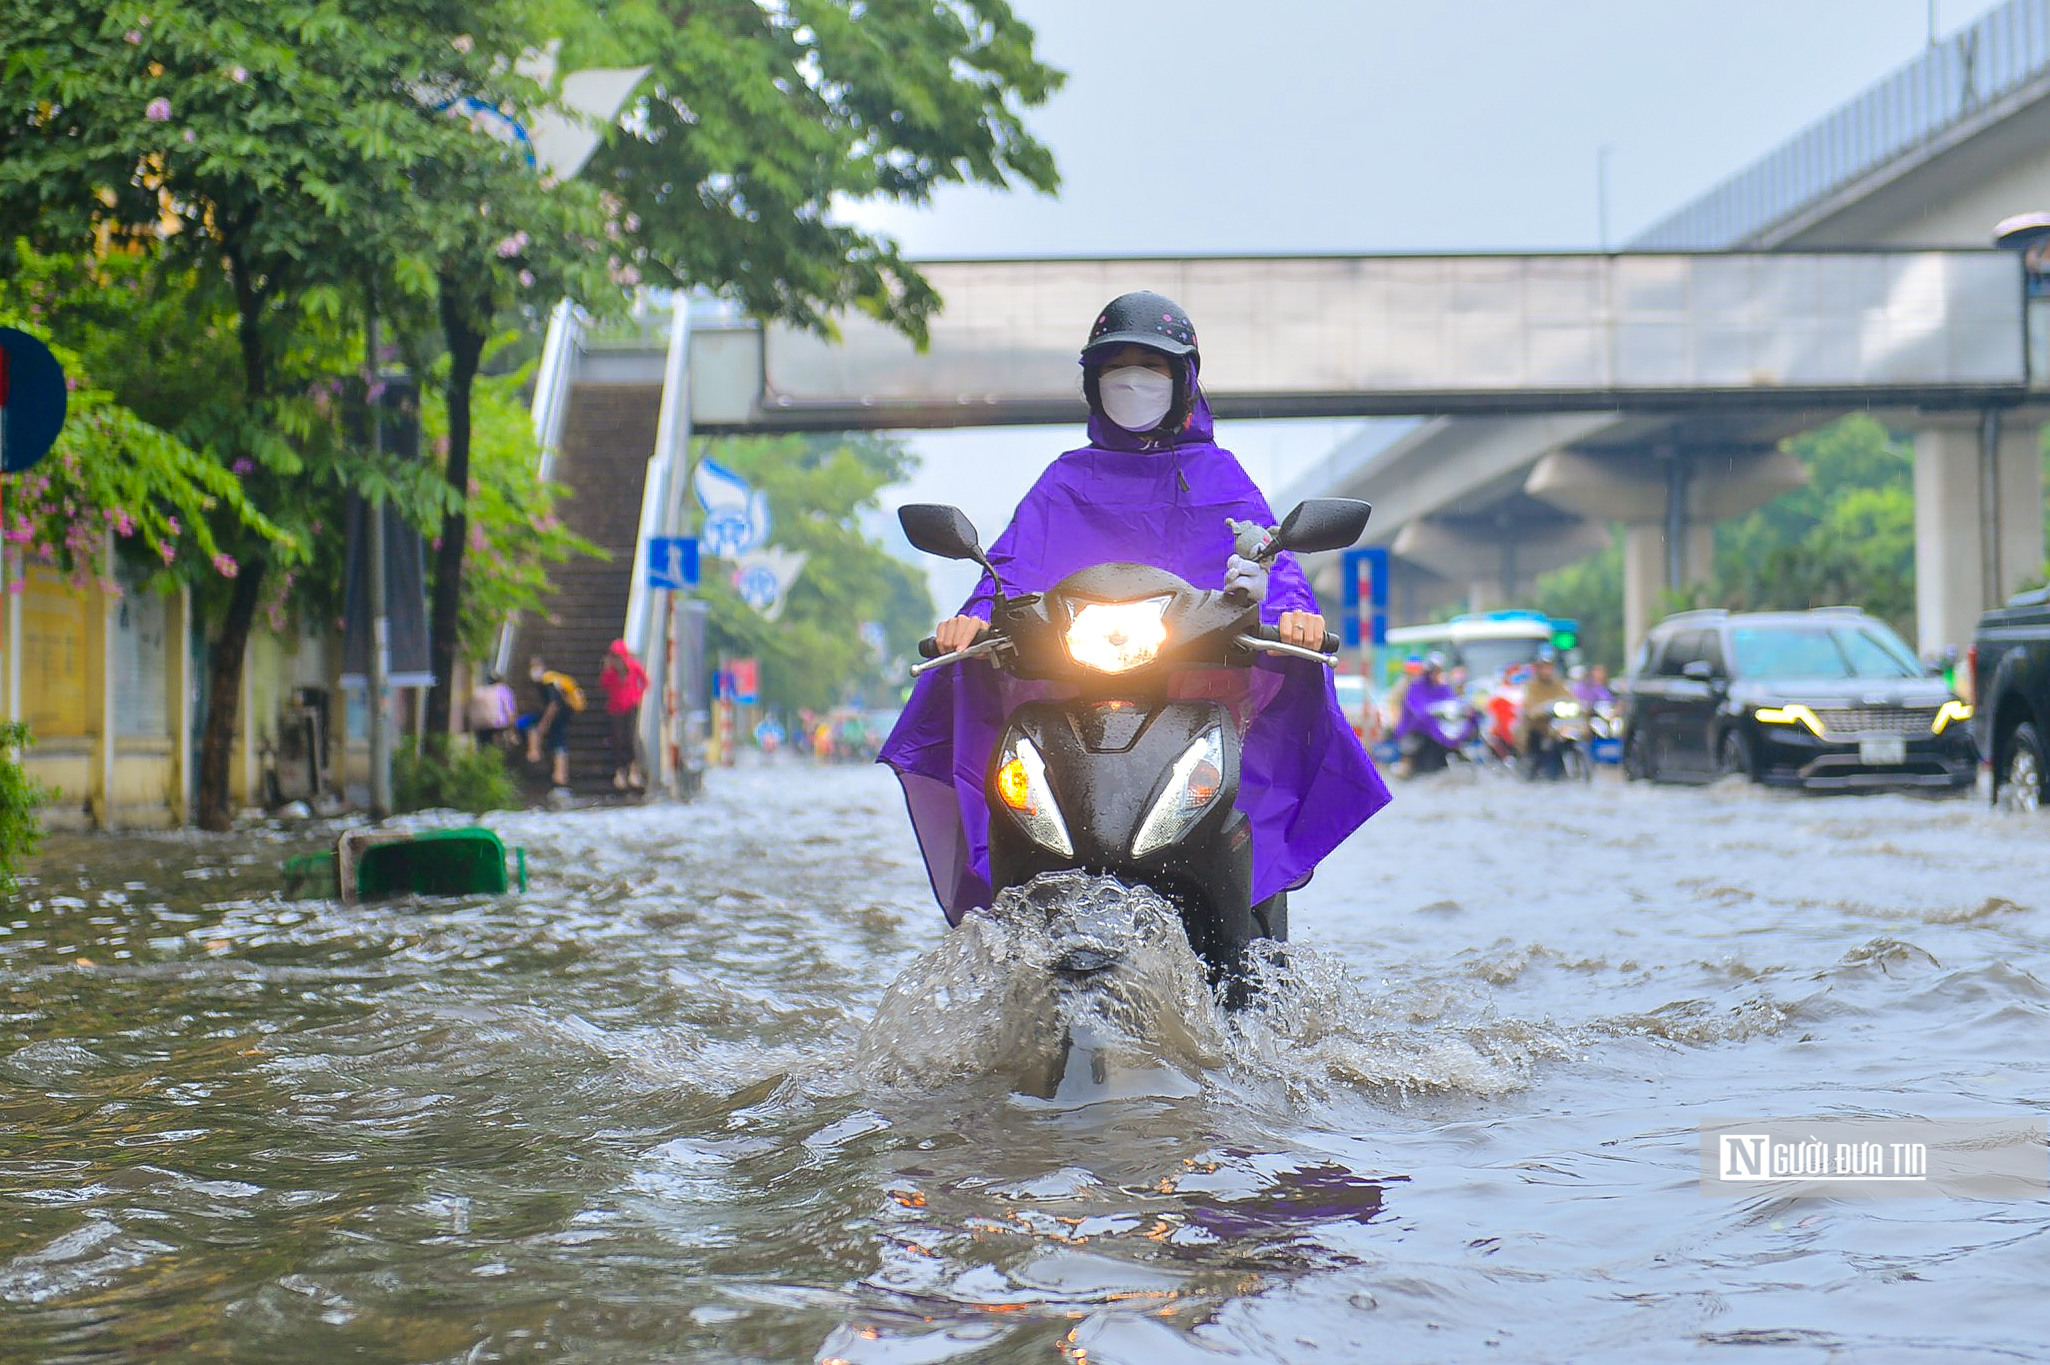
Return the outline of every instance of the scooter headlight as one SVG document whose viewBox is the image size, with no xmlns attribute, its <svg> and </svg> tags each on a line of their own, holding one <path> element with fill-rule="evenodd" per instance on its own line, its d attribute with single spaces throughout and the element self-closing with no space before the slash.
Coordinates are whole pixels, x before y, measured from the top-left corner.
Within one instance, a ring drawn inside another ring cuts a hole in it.
<svg viewBox="0 0 2050 1365">
<path fill-rule="evenodd" d="M 1065 636 L 1067 650 L 1073 662 L 1107 673 L 1121 673 L 1154 661 L 1168 636 L 1163 617 L 1172 600 L 1168 595 L 1135 601 L 1086 603 L 1075 612 Z"/>
<path fill-rule="evenodd" d="M 1018 734 L 1005 748 L 996 772 L 995 785 L 998 799 L 1034 841 L 1062 856 L 1073 856 L 1073 845 L 1047 779 L 1042 753 L 1028 738 Z"/>
<path fill-rule="evenodd" d="M 1197 738 L 1176 761 L 1163 792 L 1151 806 L 1132 842 L 1132 857 L 1141 858 L 1180 839 L 1213 804 L 1223 789 L 1224 754 L 1221 730 L 1213 727 Z"/>
</svg>

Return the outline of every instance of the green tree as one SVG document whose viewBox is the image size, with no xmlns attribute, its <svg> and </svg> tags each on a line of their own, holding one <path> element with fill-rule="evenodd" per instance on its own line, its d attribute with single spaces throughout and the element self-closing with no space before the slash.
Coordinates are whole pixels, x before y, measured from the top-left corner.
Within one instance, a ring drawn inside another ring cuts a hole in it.
<svg viewBox="0 0 2050 1365">
<path fill-rule="evenodd" d="M 240 567 L 216 627 L 199 773 L 200 824 L 214 830 L 228 827 L 227 777 L 245 651 L 269 573 L 292 566 L 310 545 L 291 512 L 308 506 L 307 487 L 376 473 L 371 465 L 341 461 L 306 390 L 334 368 L 308 337 L 348 332 L 342 299 L 364 289 L 392 298 L 429 296 L 433 281 L 410 252 L 433 237 L 432 213 L 415 192 L 421 175 L 501 155 L 477 130 L 428 108 L 423 93 L 507 89 L 504 54 L 518 49 L 534 10 L 520 2 L 480 7 L 454 0 L 386 0 L 342 6 L 327 0 L 132 0 L 0 0 L 0 32 L 8 36 L 0 90 L 0 235 L 79 254 L 129 247 L 223 295 L 233 320 L 240 371 L 205 410 L 179 422 L 179 435 L 239 468 L 250 500 L 288 534 L 273 540 L 217 524 L 214 532 Z"/>
<path fill-rule="evenodd" d="M 1022 111 L 1045 103 L 1065 78 L 1035 56 L 1033 33 L 1003 0 L 795 0 L 769 6 L 748 0 L 562 0 L 558 14 L 581 12 L 595 21 L 565 24 L 565 66 L 652 62 L 654 70 L 621 130 L 609 136 L 586 173 L 618 206 L 618 257 L 633 277 L 676 288 L 705 288 L 739 300 L 757 317 L 781 318 L 830 333 L 832 312 L 856 306 L 920 339 L 937 297 L 888 240 L 836 219 L 842 202 L 923 203 L 948 184 L 1025 185 L 1050 194 L 1059 183 L 1051 153 L 1025 129 Z"/>
<path fill-rule="evenodd" d="M 879 513 L 878 491 L 910 476 L 916 460 L 898 440 L 879 434 L 732 439 L 703 443 L 701 449 L 766 492 L 775 518 L 774 543 L 809 557 L 788 595 L 780 618 L 772 623 L 739 598 L 719 560 L 708 561 L 702 593 L 708 604 L 707 646 L 714 654 L 761 659 L 764 702 L 776 710 L 822 709 L 857 698 L 895 696 L 898 686 L 858 633 L 863 622 L 878 622 L 884 627 L 888 657 L 902 659 L 930 629 L 934 611 L 922 571 L 891 556 L 863 527 Z"/>
<path fill-rule="evenodd" d="M 1610 545 L 1586 559 L 1539 576 L 1535 581 L 1531 606 L 1551 616 L 1578 620 L 1582 653 L 1590 664 L 1601 663 L 1615 673 L 1624 666 L 1622 591 L 1622 535 L 1620 527 L 1612 527 Z"/>
<path fill-rule="evenodd" d="M 944 184 L 1008 185 L 1015 178 L 1048 193 L 1057 183 L 1051 154 L 1025 131 L 1021 110 L 1045 102 L 1063 78 L 1034 57 L 1032 32 L 999 0 L 800 0 L 772 7 L 749 0 L 556 0 L 539 24 L 564 38 L 563 65 L 652 65 L 628 118 L 610 132 L 583 179 L 601 189 L 602 228 L 584 209 L 484 162 L 434 180 L 430 192 L 451 208 L 434 248 L 440 323 L 450 358 L 445 387 L 450 422 L 446 469 L 452 495 L 437 542 L 433 614 L 429 733 L 445 732 L 455 643 L 461 628 L 469 399 L 484 338 L 507 304 L 552 288 L 589 302 L 605 289 L 648 283 L 733 296 L 755 314 L 829 331 L 833 311 L 857 306 L 921 340 L 937 297 L 887 240 L 835 220 L 841 203 L 878 200 L 920 204 Z"/>
<path fill-rule="evenodd" d="M 187 583 L 205 593 L 231 581 L 239 567 L 215 536 L 215 525 L 232 526 L 241 536 L 275 544 L 286 536 L 247 499 L 233 472 L 159 423 L 168 422 L 211 381 L 204 311 L 195 308 L 189 280 L 153 277 L 140 260 L 122 255 L 95 262 L 39 256 L 16 243 L 11 278 L 0 278 L 0 322 L 67 338 L 89 350 L 54 347 L 71 386 L 66 423 L 46 461 L 9 481 L 7 519 L 0 538 L 83 583 L 112 584 L 109 544 L 163 581 Z M 169 332 L 187 338 L 176 359 L 155 370 L 136 359 L 170 343 Z M 210 349 L 215 360 L 233 351 L 216 344 Z"/>
<path fill-rule="evenodd" d="M 34 742 L 25 725 L 0 721 L 0 895 L 11 895 L 17 888 L 16 876 L 23 861 L 35 851 L 43 834 L 37 811 L 54 793 L 27 775 L 17 757 L 18 749 Z"/>
<path fill-rule="evenodd" d="M 1734 610 L 1802 609 L 1828 605 L 1859 605 L 1911 636 L 1914 605 L 1914 528 L 1911 449 L 1870 416 L 1856 413 L 1785 443 L 1809 471 L 1809 484 L 1716 527 L 1714 572 L 1710 581 L 1666 601 L 1667 610 L 1716 605 Z M 1589 658 L 1622 665 L 1621 533 L 1607 548 L 1589 559 L 1539 578 L 1535 596 L 1540 609 L 1580 619 Z"/>
</svg>

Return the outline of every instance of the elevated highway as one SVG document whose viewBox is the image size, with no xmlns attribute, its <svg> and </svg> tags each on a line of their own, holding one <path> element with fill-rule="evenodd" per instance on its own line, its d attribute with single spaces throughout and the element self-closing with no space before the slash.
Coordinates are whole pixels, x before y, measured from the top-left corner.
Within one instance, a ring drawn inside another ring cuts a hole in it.
<svg viewBox="0 0 2050 1365">
<path fill-rule="evenodd" d="M 1625 524 L 1625 634 L 1640 639 L 1661 594 L 1707 576 L 1713 523 L 1790 488 L 1800 472 L 1774 453 L 1781 438 L 1860 408 L 1915 436 L 1917 636 L 1925 652 L 1967 640 L 1976 614 L 2043 569 L 2044 553 L 2038 407 L 1992 396 L 1973 413 L 1932 399 L 1815 404 L 1807 411 L 1762 391 L 1753 403 L 1664 415 L 1629 408 L 1600 417 L 1438 418 L 1390 443 L 1372 432 L 1341 447 L 1285 494 L 1345 493 L 1377 503 L 1373 533 L 1397 551 L 1396 602 L 1420 611 L 1449 600 L 1489 601 L 1515 596 L 1534 572 L 1567 562 L 1606 541 L 1608 521 Z M 2050 207 L 2050 0 L 2008 0 L 1628 243 L 1628 250 L 1805 253 L 1821 250 L 1979 247 L 2009 214 Z M 2046 369 L 2039 321 L 2035 370 Z"/>
</svg>

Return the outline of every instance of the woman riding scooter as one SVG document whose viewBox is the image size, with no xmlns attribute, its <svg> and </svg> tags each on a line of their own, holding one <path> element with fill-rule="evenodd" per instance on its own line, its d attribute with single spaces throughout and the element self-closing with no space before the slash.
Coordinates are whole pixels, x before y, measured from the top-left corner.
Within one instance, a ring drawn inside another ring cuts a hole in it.
<svg viewBox="0 0 2050 1365">
<path fill-rule="evenodd" d="M 1424 661 L 1422 675 L 1410 681 L 1403 694 L 1402 707 L 1394 732 L 1402 758 L 1401 775 L 1406 777 L 1443 771 L 1451 755 L 1462 750 L 1477 732 L 1478 717 L 1445 678 L 1445 658 L 1434 653 Z"/>
<path fill-rule="evenodd" d="M 1111 561 L 1150 564 L 1201 588 L 1241 587 L 1286 644 L 1316 648 L 1325 626 L 1299 565 L 1285 552 L 1268 567 L 1235 553 L 1233 521 L 1273 524 L 1268 503 L 1232 455 L 1213 443 L 1211 415 L 1198 383 L 1200 359 L 1194 326 L 1180 306 L 1157 294 L 1139 291 L 1114 299 L 1096 318 L 1081 353 L 1082 387 L 1089 409 L 1087 445 L 1061 455 L 1043 472 L 987 554 L 1008 593 L 1042 592 L 1077 570 Z M 1239 807 L 1252 826 L 1255 917 L 1273 939 L 1286 938 L 1286 890 L 1305 884 L 1318 862 L 1387 801 L 1387 790 L 1346 722 L 1327 672 L 1295 661 L 1263 660 L 1255 666 L 1257 711 L 1244 737 Z M 1005 720 L 992 670 L 969 660 L 924 675 L 879 756 L 899 777 L 935 892 L 951 923 L 992 901 L 988 808 L 983 776 Z M 986 630 L 998 587 L 987 574 L 958 614 L 938 624 L 934 637 L 942 653 L 965 648 Z"/>
</svg>

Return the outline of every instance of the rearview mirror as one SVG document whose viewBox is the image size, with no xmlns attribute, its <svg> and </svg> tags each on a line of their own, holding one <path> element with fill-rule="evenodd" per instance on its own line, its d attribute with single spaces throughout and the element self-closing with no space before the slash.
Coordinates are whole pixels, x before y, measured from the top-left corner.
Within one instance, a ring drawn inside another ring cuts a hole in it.
<svg viewBox="0 0 2050 1365">
<path fill-rule="evenodd" d="M 1371 511 L 1370 504 L 1356 499 L 1322 498 L 1305 500 L 1286 516 L 1269 545 L 1270 555 L 1285 551 L 1308 553 L 1343 550 L 1356 543 L 1365 530 Z"/>
<path fill-rule="evenodd" d="M 1708 660 L 1696 659 L 1684 664 L 1681 671 L 1682 676 L 1690 680 L 1706 683 L 1714 682 L 1717 678 L 1716 670 Z"/>
<path fill-rule="evenodd" d="M 955 506 L 935 504 L 906 504 L 899 509 L 900 524 L 909 542 L 919 550 L 949 559 L 983 562 L 984 556 L 977 531 L 968 517 Z"/>
</svg>

